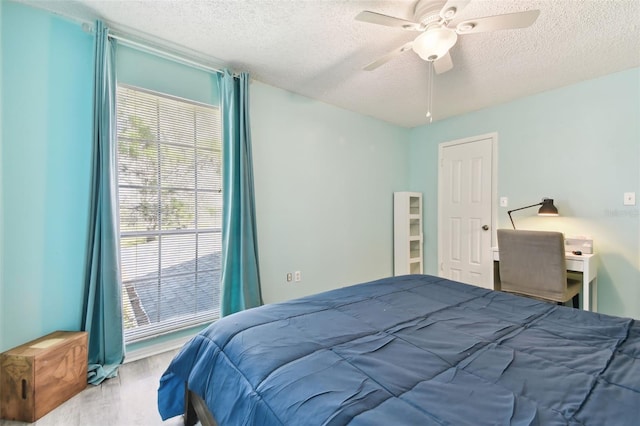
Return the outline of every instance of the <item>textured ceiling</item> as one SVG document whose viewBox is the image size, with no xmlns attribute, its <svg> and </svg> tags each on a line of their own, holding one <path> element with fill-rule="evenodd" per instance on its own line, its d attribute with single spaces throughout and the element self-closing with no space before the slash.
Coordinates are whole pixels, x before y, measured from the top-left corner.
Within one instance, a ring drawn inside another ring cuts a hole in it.
<svg viewBox="0 0 640 426">
<path fill-rule="evenodd" d="M 83 20 L 102 19 L 117 29 L 207 58 L 238 71 L 246 71 L 259 81 L 343 108 L 406 127 L 426 124 L 427 84 L 427 64 L 410 50 L 374 71 L 363 71 L 362 67 L 416 37 L 418 33 L 355 21 L 354 17 L 363 9 L 412 20 L 415 0 L 370 1 L 324 0 L 168 0 L 50 1 L 22 0 L 22 2 Z M 537 21 L 530 28 L 460 36 L 451 53 L 454 64 L 453 70 L 435 77 L 433 111 L 436 120 L 486 107 L 618 71 L 640 66 L 640 0 L 473 0 L 458 15 L 457 20 L 536 9 L 542 11 Z"/>
</svg>

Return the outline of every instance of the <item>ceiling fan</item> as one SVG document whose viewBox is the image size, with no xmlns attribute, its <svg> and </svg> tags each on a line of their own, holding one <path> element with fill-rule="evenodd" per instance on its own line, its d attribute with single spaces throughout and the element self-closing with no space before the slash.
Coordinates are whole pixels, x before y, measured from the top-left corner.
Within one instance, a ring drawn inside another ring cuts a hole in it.
<svg viewBox="0 0 640 426">
<path fill-rule="evenodd" d="M 359 21 L 421 32 L 413 41 L 407 43 L 364 67 L 368 71 L 374 70 L 402 53 L 412 49 L 417 54 L 424 60 L 431 62 L 436 73 L 440 74 L 452 69 L 453 65 L 449 51 L 456 43 L 459 35 L 493 31 L 507 29 L 525 28 L 533 24 L 541 11 L 535 10 L 464 20 L 455 24 L 451 22 L 471 0 L 418 0 L 414 10 L 414 22 L 370 11 L 363 11 L 354 18 Z"/>
</svg>

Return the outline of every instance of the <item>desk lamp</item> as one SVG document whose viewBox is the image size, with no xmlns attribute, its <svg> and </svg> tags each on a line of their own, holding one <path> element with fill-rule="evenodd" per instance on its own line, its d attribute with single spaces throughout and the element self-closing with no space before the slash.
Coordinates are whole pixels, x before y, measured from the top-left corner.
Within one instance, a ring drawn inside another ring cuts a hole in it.
<svg viewBox="0 0 640 426">
<path fill-rule="evenodd" d="M 558 212 L 557 208 L 553 205 L 553 199 L 547 198 L 543 198 L 541 202 L 516 209 L 511 210 L 507 212 L 511 222 L 514 230 L 516 229 L 515 225 L 512 218 L 511 213 L 517 211 L 537 206 L 541 206 L 538 212 L 538 216 L 558 216 Z"/>
</svg>

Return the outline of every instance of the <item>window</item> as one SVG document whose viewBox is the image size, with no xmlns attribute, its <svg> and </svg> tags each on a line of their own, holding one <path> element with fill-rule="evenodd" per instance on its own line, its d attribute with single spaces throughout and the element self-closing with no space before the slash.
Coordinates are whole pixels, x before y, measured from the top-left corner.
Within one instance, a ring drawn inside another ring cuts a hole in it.
<svg viewBox="0 0 640 426">
<path fill-rule="evenodd" d="M 173 331 L 212 321 L 219 317 L 219 299 L 222 204 L 221 181 L 221 139 L 220 112 L 218 108 L 150 92 L 120 84 L 117 89 L 118 172 L 121 270 L 125 341 L 129 343 Z"/>
</svg>

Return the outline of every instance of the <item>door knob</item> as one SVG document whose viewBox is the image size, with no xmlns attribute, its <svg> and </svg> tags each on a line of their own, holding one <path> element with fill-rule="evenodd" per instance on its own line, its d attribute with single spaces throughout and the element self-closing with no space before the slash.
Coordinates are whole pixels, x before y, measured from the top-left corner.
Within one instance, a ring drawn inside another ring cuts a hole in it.
<svg viewBox="0 0 640 426">
<path fill-rule="evenodd" d="M 483 225 L 482 228 L 483 230 L 487 231 L 489 228 L 489 226 L 487 225 Z"/>
</svg>

